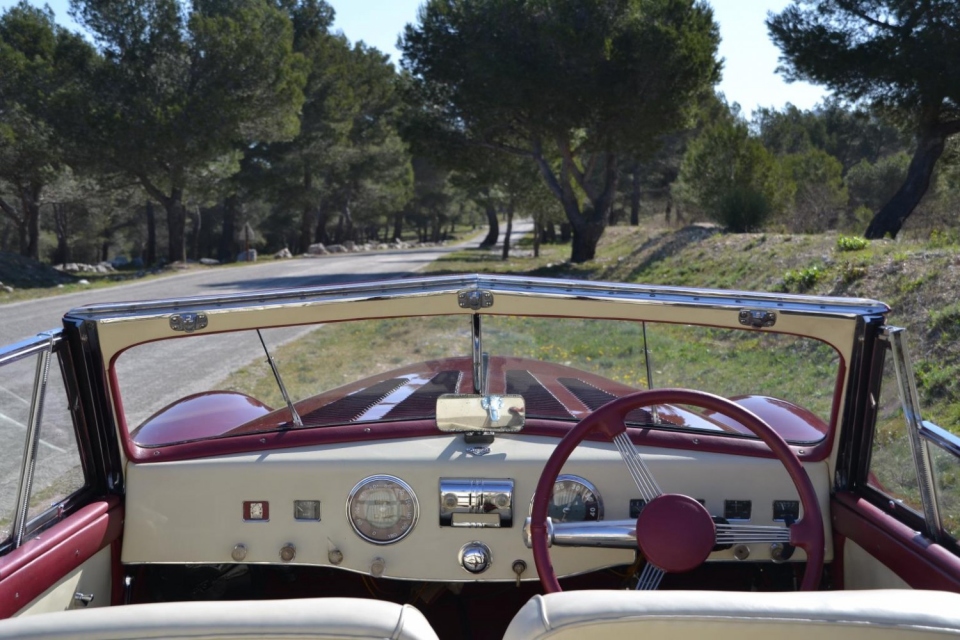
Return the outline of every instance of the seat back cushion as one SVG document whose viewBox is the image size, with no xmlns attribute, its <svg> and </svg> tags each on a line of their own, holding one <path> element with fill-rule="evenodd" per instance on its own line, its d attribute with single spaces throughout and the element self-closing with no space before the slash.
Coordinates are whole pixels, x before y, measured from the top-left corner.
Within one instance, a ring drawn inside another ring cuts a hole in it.
<svg viewBox="0 0 960 640">
<path fill-rule="evenodd" d="M 314 640 L 351 639 L 434 640 L 438 637 L 423 615 L 413 606 L 354 598 L 317 598 L 305 599 L 258 601 L 158 603 L 76 610 L 0 620 L 0 639 L 41 640 L 116 640 L 166 638 L 216 639 L 221 640 L 260 638 L 280 640 L 299 638 Z"/>
<path fill-rule="evenodd" d="M 577 640 L 588 637 L 602 637 L 606 640 L 623 640 L 709 637 L 713 640 L 767 640 L 774 638 L 789 640 L 916 640 L 943 637 L 960 638 L 960 595 L 946 592 L 906 590 L 879 590 L 873 591 L 761 593 L 753 592 L 682 591 L 578 591 L 535 596 L 515 615 L 503 640 Z"/>
</svg>

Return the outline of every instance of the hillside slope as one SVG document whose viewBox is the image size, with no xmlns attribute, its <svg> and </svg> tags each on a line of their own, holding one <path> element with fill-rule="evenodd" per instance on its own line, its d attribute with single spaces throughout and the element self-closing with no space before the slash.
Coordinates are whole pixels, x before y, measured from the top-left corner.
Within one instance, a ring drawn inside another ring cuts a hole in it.
<svg viewBox="0 0 960 640">
<path fill-rule="evenodd" d="M 960 247 L 939 237 L 927 243 L 876 240 L 857 250 L 858 239 L 848 239 L 835 235 L 726 234 L 714 227 L 691 226 L 678 230 L 646 230 L 641 228 L 613 227 L 605 234 L 596 264 L 584 269 L 569 265 L 545 270 L 556 276 L 562 269 L 577 277 L 678 286 L 728 288 L 756 291 L 804 293 L 872 298 L 890 304 L 889 323 L 908 328 L 908 340 L 926 417 L 955 432 L 960 431 Z"/>
</svg>

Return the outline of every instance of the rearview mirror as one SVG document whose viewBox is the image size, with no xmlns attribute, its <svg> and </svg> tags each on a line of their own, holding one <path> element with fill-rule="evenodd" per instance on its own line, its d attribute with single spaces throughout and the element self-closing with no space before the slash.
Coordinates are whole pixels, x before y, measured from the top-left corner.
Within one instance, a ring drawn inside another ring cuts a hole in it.
<svg viewBox="0 0 960 640">
<path fill-rule="evenodd" d="M 444 394 L 438 398 L 436 408 L 436 417 L 438 429 L 445 432 L 481 432 L 485 431 L 506 432 L 517 432 L 523 429 L 525 415 L 525 399 L 519 395 L 491 395 L 485 396 L 461 394 Z"/>
</svg>

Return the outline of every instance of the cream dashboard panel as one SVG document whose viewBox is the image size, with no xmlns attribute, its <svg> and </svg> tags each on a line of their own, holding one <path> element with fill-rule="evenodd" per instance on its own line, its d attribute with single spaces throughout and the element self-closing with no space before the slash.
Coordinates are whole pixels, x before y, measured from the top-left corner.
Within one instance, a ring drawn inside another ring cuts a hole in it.
<svg viewBox="0 0 960 640">
<path fill-rule="evenodd" d="M 281 550 L 292 545 L 296 554 L 289 563 L 331 567 L 341 557 L 339 568 L 396 578 L 434 581 L 517 580 L 512 568 L 515 560 L 523 560 L 528 567 L 522 579 L 536 579 L 531 551 L 523 544 L 522 528 L 542 467 L 557 443 L 556 439 L 521 435 L 500 435 L 485 456 L 471 455 L 461 435 L 441 434 L 433 437 L 318 446 L 168 463 L 128 464 L 125 532 L 121 559 L 126 563 L 231 563 L 236 545 L 244 545 L 243 563 L 282 563 Z M 722 516 L 724 500 L 750 500 L 755 507 L 749 524 L 774 524 L 771 511 L 774 500 L 796 500 L 796 490 L 779 461 L 700 452 L 640 448 L 641 453 L 664 491 L 683 493 L 703 501 L 710 513 Z M 347 497 L 359 482 L 373 475 L 392 475 L 408 484 L 419 502 L 419 517 L 410 534 L 391 544 L 376 545 L 358 536 L 347 517 Z M 513 527 L 452 527 L 440 525 L 440 479 L 513 480 Z M 562 470 L 593 482 L 603 500 L 606 520 L 629 518 L 630 500 L 640 497 L 619 455 L 610 443 L 583 443 Z M 587 548 L 553 548 L 552 559 L 558 575 L 569 575 L 634 561 L 634 551 Z M 469 574 L 458 561 L 461 547 L 477 540 L 490 548 L 492 564 L 483 574 Z M 826 464 L 807 464 L 826 524 L 829 490 Z M 294 501 L 320 501 L 320 520 L 297 520 Z M 250 503 L 267 503 L 266 519 L 250 522 Z M 751 551 L 750 560 L 769 560 L 769 550 L 759 546 Z M 732 550 L 714 552 L 713 560 L 731 559 Z M 827 560 L 832 559 L 832 538 L 827 531 Z"/>
</svg>

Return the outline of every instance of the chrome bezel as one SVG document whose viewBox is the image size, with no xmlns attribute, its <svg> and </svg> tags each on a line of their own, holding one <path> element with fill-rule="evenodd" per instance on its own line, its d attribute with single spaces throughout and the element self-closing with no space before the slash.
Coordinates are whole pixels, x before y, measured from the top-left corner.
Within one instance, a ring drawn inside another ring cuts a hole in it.
<svg viewBox="0 0 960 640">
<path fill-rule="evenodd" d="M 554 485 L 562 481 L 570 481 L 579 483 L 592 493 L 596 497 L 598 512 L 597 517 L 597 521 L 602 521 L 604 518 L 604 505 L 602 496 L 594 484 L 588 480 L 580 476 L 573 474 L 560 474 L 555 480 Z M 535 495 L 531 497 L 528 513 L 528 516 L 532 516 L 532 511 Z"/>
<path fill-rule="evenodd" d="M 383 474 L 379 474 L 367 477 L 357 483 L 350 492 L 346 501 L 346 518 L 357 535 L 369 543 L 380 545 L 387 545 L 396 543 L 405 538 L 415 528 L 419 518 L 419 501 L 411 486 L 401 479 L 395 476 Z M 387 482 L 395 484 L 407 492 L 411 498 L 413 511 L 410 524 L 395 538 L 388 540 L 381 540 L 368 536 L 358 528 L 351 514 L 353 504 L 356 497 L 363 488 L 375 482 Z"/>
</svg>

